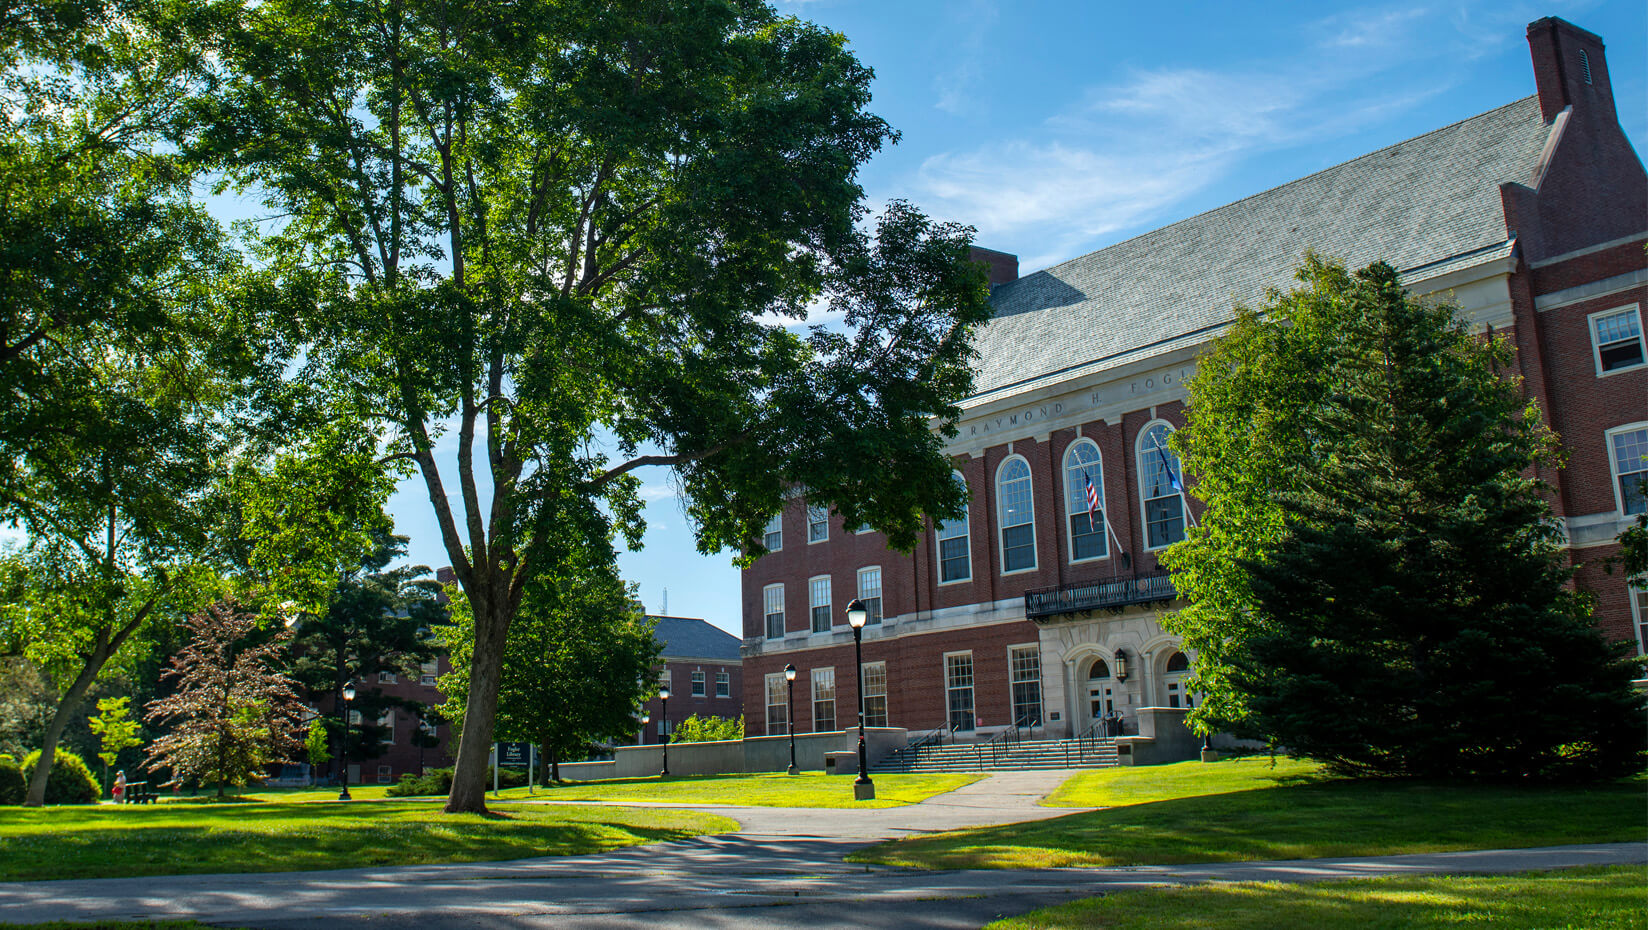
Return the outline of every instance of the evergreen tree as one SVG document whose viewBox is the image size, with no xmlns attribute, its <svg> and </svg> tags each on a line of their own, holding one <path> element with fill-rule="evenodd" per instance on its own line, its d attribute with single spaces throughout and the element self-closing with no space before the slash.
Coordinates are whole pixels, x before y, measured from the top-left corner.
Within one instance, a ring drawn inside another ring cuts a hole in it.
<svg viewBox="0 0 1648 930">
<path fill-rule="evenodd" d="M 1166 557 L 1190 606 L 1168 622 L 1199 655 L 1194 686 L 1209 693 L 1197 716 L 1202 726 L 1234 722 L 1306 756 L 1358 773 L 1483 778 L 1601 778 L 1641 770 L 1641 697 L 1630 689 L 1631 668 L 1592 625 L 1585 599 L 1569 591 L 1560 534 L 1532 468 L 1555 454 L 1555 439 L 1507 371 L 1512 349 L 1504 338 L 1473 336 L 1449 307 L 1410 299 L 1392 268 L 1380 262 L 1355 273 L 1310 256 L 1299 275 L 1306 288 L 1274 297 L 1262 316 L 1247 313 L 1201 365 L 1191 386 L 1189 424 L 1174 440 L 1208 507 L 1200 528 Z"/>
</svg>

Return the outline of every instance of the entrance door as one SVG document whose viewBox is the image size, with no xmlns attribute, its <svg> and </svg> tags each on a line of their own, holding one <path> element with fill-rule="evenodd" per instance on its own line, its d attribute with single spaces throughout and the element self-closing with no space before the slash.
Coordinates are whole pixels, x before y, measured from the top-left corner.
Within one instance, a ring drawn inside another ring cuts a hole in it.
<svg viewBox="0 0 1648 930">
<path fill-rule="evenodd" d="M 1103 718 L 1114 710 L 1113 680 L 1107 664 L 1103 659 L 1094 659 L 1087 669 L 1087 687 L 1089 710 L 1088 721 Z"/>
<path fill-rule="evenodd" d="M 1189 675 L 1189 666 L 1187 657 L 1181 652 L 1175 652 L 1167 662 L 1163 678 L 1166 694 L 1167 707 L 1176 708 L 1183 707 L 1188 708 L 1192 706 L 1191 696 L 1184 685 L 1184 681 Z"/>
</svg>

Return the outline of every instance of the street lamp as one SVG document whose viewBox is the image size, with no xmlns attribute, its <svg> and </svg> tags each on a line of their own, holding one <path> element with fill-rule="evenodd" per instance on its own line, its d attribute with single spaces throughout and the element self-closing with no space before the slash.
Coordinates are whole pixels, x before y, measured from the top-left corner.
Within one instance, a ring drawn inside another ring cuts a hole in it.
<svg viewBox="0 0 1648 930">
<path fill-rule="evenodd" d="M 347 745 L 349 733 L 349 704 L 355 699 L 356 691 L 352 683 L 345 685 L 342 691 L 343 703 L 343 719 L 344 727 L 343 738 L 340 748 L 340 765 L 342 786 L 339 797 L 342 802 L 352 800 L 348 786 Z"/>
<path fill-rule="evenodd" d="M 857 686 L 858 724 L 859 732 L 858 747 L 859 773 L 854 785 L 855 800 L 866 800 L 875 798 L 874 786 L 867 772 L 867 754 L 864 725 L 864 687 L 862 653 L 862 631 L 868 620 L 868 610 L 862 601 L 856 598 L 846 606 L 846 615 L 854 636 Z"/>
<path fill-rule="evenodd" d="M 668 759 L 668 721 L 667 702 L 670 696 L 670 687 L 666 685 L 660 688 L 659 694 L 662 704 L 660 733 L 663 755 L 661 776 L 669 776 Z"/>
<path fill-rule="evenodd" d="M 788 774 L 795 775 L 799 773 L 796 762 L 793 702 L 793 684 L 797 673 L 793 664 L 787 664 L 784 669 L 787 688 L 787 706 L 790 759 Z"/>
<path fill-rule="evenodd" d="M 637 745 L 644 745 L 645 735 L 645 728 L 650 722 L 650 713 L 643 712 L 641 719 L 641 729 L 640 738 Z"/>
</svg>

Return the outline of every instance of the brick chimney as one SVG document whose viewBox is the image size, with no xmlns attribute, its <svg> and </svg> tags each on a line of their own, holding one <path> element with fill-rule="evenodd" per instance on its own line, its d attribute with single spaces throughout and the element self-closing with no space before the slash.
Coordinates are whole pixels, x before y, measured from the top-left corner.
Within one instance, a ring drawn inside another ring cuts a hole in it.
<svg viewBox="0 0 1648 930">
<path fill-rule="evenodd" d="M 1548 123 L 1568 106 L 1609 123 L 1617 120 L 1603 43 L 1600 37 L 1559 18 L 1547 17 L 1528 24 L 1527 33 L 1542 115 Z"/>
<path fill-rule="evenodd" d="M 999 284 L 1011 282 L 1018 278 L 1018 261 L 1017 256 L 1007 253 L 971 246 L 969 256 L 972 261 L 989 266 L 989 283 L 992 288 Z"/>
</svg>

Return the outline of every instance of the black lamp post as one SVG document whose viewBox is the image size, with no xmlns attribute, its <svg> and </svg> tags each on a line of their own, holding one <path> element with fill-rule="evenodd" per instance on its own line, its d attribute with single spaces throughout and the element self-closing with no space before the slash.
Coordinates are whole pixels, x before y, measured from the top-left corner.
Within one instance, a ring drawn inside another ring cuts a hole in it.
<svg viewBox="0 0 1648 930">
<path fill-rule="evenodd" d="M 667 702 L 670 696 L 670 687 L 666 685 L 660 688 L 659 694 L 662 704 L 660 735 L 663 749 L 663 754 L 661 776 L 669 776 L 667 745 L 669 741 Z"/>
<path fill-rule="evenodd" d="M 345 685 L 342 691 L 343 703 L 343 719 L 344 727 L 343 738 L 340 748 L 340 766 L 342 787 L 338 799 L 342 801 L 352 800 L 348 785 L 347 744 L 349 733 L 349 705 L 355 697 L 356 693 L 354 686 L 350 683 Z"/>
<path fill-rule="evenodd" d="M 862 601 L 855 597 L 846 607 L 847 618 L 854 635 L 857 688 L 858 725 L 859 732 L 858 745 L 859 774 L 854 784 L 855 801 L 875 798 L 874 787 L 867 770 L 867 754 L 864 724 L 864 684 L 862 662 L 862 633 L 868 619 L 868 611 Z"/>
<path fill-rule="evenodd" d="M 800 772 L 796 763 L 795 738 L 793 703 L 793 684 L 796 677 L 796 670 L 793 664 L 787 664 L 784 669 L 787 689 L 788 714 L 787 728 L 789 735 L 790 764 L 787 773 L 794 776 Z"/>
</svg>

